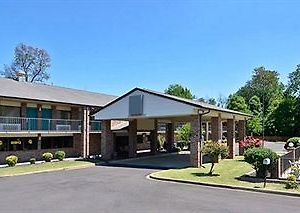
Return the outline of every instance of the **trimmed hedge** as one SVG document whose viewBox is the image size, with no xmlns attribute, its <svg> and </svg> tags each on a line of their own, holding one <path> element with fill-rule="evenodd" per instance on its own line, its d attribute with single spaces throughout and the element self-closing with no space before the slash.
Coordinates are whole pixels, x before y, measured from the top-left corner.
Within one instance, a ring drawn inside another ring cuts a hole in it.
<svg viewBox="0 0 300 213">
<path fill-rule="evenodd" d="M 63 151 L 56 151 L 54 155 L 54 157 L 60 161 L 64 161 L 63 160 L 65 157 L 66 153 Z"/>
<path fill-rule="evenodd" d="M 270 149 L 264 148 L 258 148 L 254 147 L 256 148 L 250 148 L 245 151 L 244 156 L 245 162 L 249 163 L 249 164 L 253 165 L 254 168 L 256 172 L 256 176 L 259 177 L 263 178 L 268 170 L 270 173 L 274 168 L 275 170 L 277 160 L 279 157 L 277 154 Z M 269 165 L 265 165 L 264 166 L 263 161 L 265 158 L 269 158 L 270 159 L 270 163 Z"/>
<path fill-rule="evenodd" d="M 42 157 L 44 158 L 42 159 L 46 161 L 44 162 L 51 162 L 51 161 L 53 158 L 53 154 L 49 152 L 45 152 L 47 153 L 43 153 Z"/>
<path fill-rule="evenodd" d="M 13 167 L 17 164 L 18 160 L 18 157 L 14 155 L 9 155 L 11 156 L 7 156 L 5 160 L 9 167 Z"/>
<path fill-rule="evenodd" d="M 30 160 L 30 164 L 35 164 L 36 162 L 36 158 L 32 157 L 33 158 L 30 158 L 29 162 Z"/>
<path fill-rule="evenodd" d="M 298 148 L 296 147 L 300 146 L 300 137 L 291 137 L 293 138 L 289 138 L 286 143 L 285 142 L 284 148 L 288 150 L 289 148 L 289 143 L 293 143 L 294 144 L 294 148 Z"/>
</svg>

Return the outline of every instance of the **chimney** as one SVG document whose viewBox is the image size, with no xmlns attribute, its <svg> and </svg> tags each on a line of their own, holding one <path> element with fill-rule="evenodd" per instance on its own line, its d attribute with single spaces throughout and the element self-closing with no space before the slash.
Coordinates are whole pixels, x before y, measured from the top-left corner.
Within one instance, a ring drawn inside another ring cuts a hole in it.
<svg viewBox="0 0 300 213">
<path fill-rule="evenodd" d="M 20 70 L 17 72 L 17 77 L 19 82 L 25 82 L 26 80 L 25 76 L 26 74 L 24 71 Z"/>
</svg>

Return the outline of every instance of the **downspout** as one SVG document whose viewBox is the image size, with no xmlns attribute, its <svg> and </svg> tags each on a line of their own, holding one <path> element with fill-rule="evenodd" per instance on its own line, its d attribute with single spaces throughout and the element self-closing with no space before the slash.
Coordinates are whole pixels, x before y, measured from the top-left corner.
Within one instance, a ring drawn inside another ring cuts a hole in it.
<svg viewBox="0 0 300 213">
<path fill-rule="evenodd" d="M 203 151 L 202 153 L 203 148 L 203 144 L 202 129 L 202 116 L 207 114 L 210 113 L 210 109 L 207 110 L 209 111 L 204 112 L 204 110 L 197 109 L 199 110 L 197 111 L 198 117 L 198 125 L 200 129 L 200 134 L 198 134 L 199 138 L 198 139 L 200 143 L 200 154 L 199 158 L 200 160 L 199 164 L 200 162 L 200 167 L 203 167 Z"/>
</svg>

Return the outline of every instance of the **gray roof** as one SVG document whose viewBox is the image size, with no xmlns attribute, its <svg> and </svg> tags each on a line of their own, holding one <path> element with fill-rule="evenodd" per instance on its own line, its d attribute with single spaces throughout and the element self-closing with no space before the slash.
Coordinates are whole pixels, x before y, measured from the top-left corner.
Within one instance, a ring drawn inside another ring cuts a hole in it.
<svg viewBox="0 0 300 213">
<path fill-rule="evenodd" d="M 68 88 L 48 85 L 37 83 L 20 82 L 13 80 L 5 78 L 0 78 L 0 97 L 14 98 L 21 99 L 42 101 L 59 103 L 88 106 L 101 107 L 114 100 L 118 96 L 114 96 L 100 93 L 90 92 L 82 90 Z"/>
</svg>

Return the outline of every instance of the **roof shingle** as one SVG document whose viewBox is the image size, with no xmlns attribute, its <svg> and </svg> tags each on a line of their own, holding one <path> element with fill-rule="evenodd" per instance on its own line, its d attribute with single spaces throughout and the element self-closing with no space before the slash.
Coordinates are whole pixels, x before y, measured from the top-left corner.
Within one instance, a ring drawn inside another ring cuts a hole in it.
<svg viewBox="0 0 300 213">
<path fill-rule="evenodd" d="M 5 78 L 0 78 L 0 97 L 4 97 L 21 99 L 36 100 L 41 101 L 61 103 L 79 105 L 89 106 L 102 107 L 113 100 L 118 97 L 115 96 L 99 93 L 92 92 L 81 90 L 62 87 L 56 86 L 47 85 L 38 83 L 20 82 L 13 80 Z"/>
</svg>

